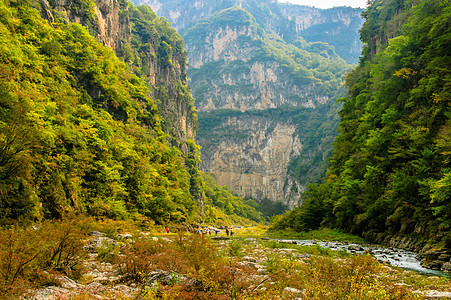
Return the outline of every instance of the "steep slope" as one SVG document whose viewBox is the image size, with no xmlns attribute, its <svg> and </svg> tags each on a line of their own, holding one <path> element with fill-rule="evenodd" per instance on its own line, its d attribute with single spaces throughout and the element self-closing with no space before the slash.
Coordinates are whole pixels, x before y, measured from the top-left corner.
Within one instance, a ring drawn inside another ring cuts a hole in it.
<svg viewBox="0 0 451 300">
<path fill-rule="evenodd" d="M 334 101 L 343 93 L 342 80 L 351 67 L 336 54 L 333 47 L 323 42 L 308 43 L 297 34 L 295 24 L 284 15 L 278 5 L 269 1 L 222 1 L 183 3 L 174 0 L 160 5 L 156 2 L 148 3 L 179 26 L 186 44 L 190 66 L 188 72 L 199 115 L 199 131 L 197 139 L 202 148 L 202 168 L 217 175 L 218 182 L 231 187 L 233 191 L 244 197 L 251 197 L 258 200 L 281 201 L 292 207 L 299 205 L 300 196 L 306 185 L 321 176 L 324 172 L 338 120 L 335 116 L 339 106 Z"/>
<path fill-rule="evenodd" d="M 332 226 L 362 235 L 371 240 L 423 251 L 433 267 L 440 268 L 442 263 L 447 261 L 451 252 L 451 243 L 450 124 L 451 111 L 450 107 L 451 51 L 450 35 L 451 5 L 449 1 L 387 1 L 373 3 L 364 14 L 367 20 L 361 31 L 361 37 L 365 45 L 360 65 L 346 78 L 350 94 L 343 99 L 344 105 L 341 112 L 340 133 L 335 142 L 334 152 L 325 182 L 319 186 L 313 186 L 304 205 L 276 222 L 275 228 L 293 227 L 298 230 L 308 230 L 323 225 Z M 433 245 L 442 251 L 432 251 L 429 245 Z M 441 262 L 433 261 L 440 258 Z"/>
<path fill-rule="evenodd" d="M 240 8 L 231 8 L 223 10 L 200 22 L 185 32 L 184 38 L 190 50 L 191 65 L 189 72 L 199 111 L 200 123 L 198 140 L 203 149 L 202 156 L 203 168 L 218 175 L 218 182 L 230 186 L 235 192 L 244 197 L 251 197 L 261 200 L 267 198 L 273 201 L 281 201 L 292 207 L 297 206 L 306 183 L 313 179 L 305 173 L 301 175 L 295 174 L 290 167 L 301 156 L 307 161 L 315 148 L 328 148 L 324 144 L 327 140 L 318 140 L 313 144 L 307 144 L 305 124 L 313 120 L 309 117 L 296 119 L 291 116 L 307 115 L 307 111 L 321 110 L 324 114 L 319 116 L 322 122 L 314 124 L 326 123 L 329 116 L 323 107 L 329 107 L 339 93 L 339 83 L 344 73 L 350 68 L 326 45 L 322 44 L 326 57 L 286 43 L 275 34 L 266 33 L 249 12 Z M 222 122 L 212 126 L 207 124 L 209 119 L 214 118 L 217 109 L 232 109 L 251 114 L 238 114 L 229 110 L 222 111 Z M 321 173 L 319 165 L 311 164 L 310 168 L 315 170 L 308 175 Z M 262 113 L 250 113 L 256 110 L 267 111 Z M 333 135 L 333 127 L 327 135 Z M 305 48 L 313 46 L 305 43 Z M 318 131 L 316 127 L 311 133 Z M 216 134 L 216 140 L 211 139 Z M 231 132 L 226 128 L 232 128 Z"/>
<path fill-rule="evenodd" d="M 0 191 L 0 225 L 21 220 L 39 220 L 43 218 L 58 218 L 67 213 L 88 214 L 101 217 L 122 218 L 150 218 L 159 223 L 201 220 L 205 209 L 215 209 L 216 215 L 233 222 L 239 215 L 259 221 L 261 217 L 254 206 L 229 200 L 231 208 L 228 216 L 214 207 L 215 203 L 204 191 L 214 183 L 205 184 L 198 168 L 199 158 L 198 147 L 193 141 L 196 117 L 192 98 L 186 85 L 186 57 L 180 37 L 165 20 L 159 18 L 147 7 L 135 8 L 131 3 L 123 1 L 97 2 L 87 1 L 52 3 L 32 1 L 24 3 L 1 0 L 0 5 Z M 124 61 L 119 59 L 111 49 L 98 42 L 114 46 Z"/>
<path fill-rule="evenodd" d="M 43 9 L 43 16 L 51 22 L 55 21 L 68 23 L 73 22 L 86 26 L 90 33 L 98 39 L 102 44 L 112 48 L 119 57 L 129 64 L 133 72 L 147 83 L 151 97 L 155 99 L 165 120 L 162 128 L 173 137 L 172 143 L 177 146 L 187 155 L 189 151 L 188 146 L 184 144 L 187 140 L 194 138 L 197 119 L 194 111 L 194 105 L 187 86 L 186 61 L 187 59 L 182 40 L 177 32 L 164 20 L 159 18 L 153 11 L 146 7 L 135 7 L 125 0 L 106 1 L 102 0 L 91 1 L 87 0 L 76 2 L 57 0 L 53 1 L 41 0 L 41 5 Z"/>
<path fill-rule="evenodd" d="M 178 221 L 192 217 L 197 208 L 197 201 L 190 194 L 189 174 L 184 168 L 180 152 L 167 146 L 160 124 L 161 118 L 153 101 L 147 96 L 148 90 L 143 81 L 131 73 L 127 65 L 119 60 L 111 50 L 101 45 L 79 24 L 48 23 L 40 17 L 33 1 L 28 5 L 1 1 L 1 89 L 1 190 L 1 221 L 6 223 L 10 219 L 29 218 L 34 219 L 59 217 L 66 212 L 87 213 L 91 215 L 124 218 L 141 214 L 152 218 L 158 222 L 169 220 Z"/>
<path fill-rule="evenodd" d="M 349 63 L 358 63 L 358 59 L 361 51 L 361 45 L 359 39 L 358 32 L 362 25 L 363 21 L 361 17 L 362 10 L 348 7 L 337 7 L 325 10 L 310 7 L 288 4 L 279 5 L 280 12 L 295 24 L 296 31 L 297 35 L 301 36 L 308 42 L 325 42 L 334 47 L 337 54 L 342 58 Z"/>
</svg>

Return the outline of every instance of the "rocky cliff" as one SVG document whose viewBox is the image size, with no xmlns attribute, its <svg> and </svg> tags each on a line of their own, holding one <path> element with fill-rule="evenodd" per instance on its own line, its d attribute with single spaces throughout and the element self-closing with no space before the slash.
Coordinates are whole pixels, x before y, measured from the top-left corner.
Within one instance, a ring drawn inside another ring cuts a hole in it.
<svg viewBox="0 0 451 300">
<path fill-rule="evenodd" d="M 229 108 L 243 111 L 255 109 L 265 109 L 279 107 L 283 105 L 307 107 L 315 107 L 315 104 L 328 102 L 330 94 L 319 91 L 313 79 L 313 75 L 300 64 L 291 68 L 282 57 L 277 57 L 277 52 L 270 49 L 274 44 L 281 47 L 290 45 L 278 45 L 284 43 L 280 40 L 270 41 L 264 35 L 258 32 L 258 28 L 247 13 L 239 9 L 232 9 L 221 12 L 217 18 L 232 16 L 237 20 L 244 19 L 241 25 L 231 24 L 219 24 L 212 28 L 210 23 L 202 24 L 186 32 L 185 38 L 189 52 L 190 76 L 194 96 L 197 100 L 197 106 L 200 111 Z M 292 46 L 291 50 L 300 56 L 305 56 L 305 52 Z M 296 67 L 307 74 L 300 74 L 299 70 L 294 70 Z M 342 68 L 346 68 L 344 63 Z"/>
<path fill-rule="evenodd" d="M 360 11 L 349 8 L 327 11 L 297 7 L 298 13 L 297 19 L 288 10 L 286 6 L 273 1 L 226 1 L 222 0 L 210 1 L 136 1 L 148 4 L 159 14 L 167 18 L 182 35 L 185 41 L 190 67 L 188 71 L 193 95 L 197 99 L 196 106 L 200 113 L 198 140 L 202 148 L 203 169 L 217 174 L 219 183 L 228 185 L 241 196 L 251 196 L 257 199 L 280 200 L 292 206 L 298 205 L 300 194 L 307 184 L 324 172 L 330 148 L 329 144 L 335 135 L 337 107 L 334 103 L 344 90 L 340 85 L 344 75 L 350 68 L 330 44 L 323 40 L 328 37 L 331 45 L 345 36 L 358 41 L 358 34 L 354 24 L 361 24 Z M 274 140 L 283 139 L 283 147 L 298 150 L 283 154 Z M 357 61 L 357 55 L 346 50 L 342 55 L 351 61 Z M 309 30 L 317 35 L 309 41 L 301 35 Z M 276 114 L 277 118 L 266 118 L 258 115 L 258 110 L 264 115 Z M 217 133 L 233 128 L 232 136 Z M 261 152 L 275 154 L 271 156 L 264 156 Z M 278 129 L 270 134 L 268 128 Z M 254 119 L 248 120 L 249 115 L 254 115 Z M 226 159 L 226 157 L 240 157 L 236 159 Z M 248 113 L 237 116 L 237 112 Z M 348 42 L 349 49 L 354 47 Z M 335 28 L 333 32 L 328 29 Z"/>
<path fill-rule="evenodd" d="M 69 0 L 40 0 L 43 11 L 42 15 L 51 22 L 55 20 L 82 24 L 104 45 L 112 48 L 118 57 L 120 57 L 130 65 L 135 73 L 146 80 L 150 88 L 150 95 L 158 104 L 164 118 L 163 126 L 165 131 L 173 137 L 171 140 L 172 144 L 179 147 L 186 156 L 190 150 L 185 141 L 194 139 L 197 120 L 192 99 L 187 86 L 186 59 L 186 53 L 183 48 L 183 42 L 178 34 L 164 20 L 160 20 L 151 10 L 142 8 L 138 9 L 132 6 L 127 1 L 115 0 L 75 1 Z M 164 39 L 159 38 L 160 34 L 167 34 Z M 153 36 L 148 34 L 153 31 Z"/>
<path fill-rule="evenodd" d="M 229 116 L 214 130 L 217 134 L 212 138 L 218 142 L 211 146 L 201 137 L 198 142 L 207 146 L 203 148 L 204 168 L 217 175 L 218 184 L 230 186 L 234 191 L 244 197 L 251 197 L 255 199 L 267 198 L 273 200 L 282 200 L 291 207 L 299 205 L 299 194 L 304 188 L 287 173 L 287 167 L 292 159 L 301 153 L 302 145 L 296 133 L 296 126 L 287 121 L 277 121 L 266 116 L 250 115 Z"/>
<path fill-rule="evenodd" d="M 185 40 L 189 64 L 189 80 L 199 113 L 199 130 L 197 139 L 202 148 L 202 168 L 217 175 L 218 182 L 230 186 L 234 192 L 241 196 L 262 200 L 281 201 L 293 207 L 300 203 L 300 195 L 307 185 L 324 172 L 337 123 L 335 101 L 343 91 L 341 84 L 345 73 L 352 68 L 335 52 L 334 47 L 322 41 L 307 42 L 300 34 L 302 30 L 280 5 L 274 1 L 174 1 L 165 2 L 151 1 L 145 2 L 161 15 L 169 19 L 180 32 Z M 344 8 L 340 16 L 326 16 L 325 11 L 304 9 L 298 19 L 322 17 L 302 29 L 306 29 L 329 22 L 334 22 L 348 28 L 355 18 L 360 19 L 352 9 Z M 357 37 L 357 29 L 352 33 Z"/>
<path fill-rule="evenodd" d="M 182 35 L 196 23 L 220 11 L 233 7 L 239 7 L 247 10 L 255 17 L 256 21 L 268 31 L 272 31 L 289 43 L 294 43 L 300 35 L 308 42 L 326 42 L 335 47 L 336 52 L 349 63 L 357 63 L 361 48 L 358 31 L 363 23 L 362 9 L 347 7 L 340 7 L 329 9 L 320 9 L 312 7 L 282 3 L 272 0 L 257 1 L 253 0 L 192 0 L 188 1 L 172 0 L 168 1 L 150 0 L 133 0 L 137 4 L 145 4 L 151 7 L 158 15 L 166 17 Z"/>
<path fill-rule="evenodd" d="M 357 63 L 361 50 L 361 44 L 358 32 L 363 23 L 362 13 L 361 9 L 346 7 L 337 7 L 325 10 L 312 7 L 303 6 L 288 4 L 279 4 L 280 12 L 290 20 L 295 27 L 296 33 L 304 38 L 308 42 L 326 42 L 335 47 L 335 50 L 342 58 L 351 63 Z"/>
<path fill-rule="evenodd" d="M 155 121 L 149 121 L 150 127 L 158 123 L 166 134 L 166 140 L 170 146 L 175 146 L 182 152 L 185 168 L 190 174 L 190 193 L 197 201 L 202 213 L 204 205 L 204 195 L 199 173 L 199 161 L 196 147 L 193 142 L 197 125 L 197 118 L 194 106 L 194 100 L 187 85 L 187 54 L 184 49 L 183 41 L 180 36 L 170 25 L 167 20 L 159 18 L 151 9 L 145 6 L 136 7 L 126 0 L 82 0 L 78 1 L 66 0 L 40 0 L 42 10 L 41 14 L 51 25 L 55 22 L 68 23 L 74 22 L 82 25 L 88 29 L 90 34 L 97 38 L 102 44 L 113 49 L 118 57 L 128 64 L 133 73 L 145 81 L 149 91 L 136 90 L 135 94 L 145 93 L 158 105 L 159 114 L 162 118 Z M 86 90 L 92 101 L 120 119 L 126 121 L 127 111 L 117 111 L 117 103 L 101 101 L 109 91 L 82 84 L 82 88 Z M 150 116 L 156 114 L 155 107 L 145 106 L 143 113 Z"/>
</svg>

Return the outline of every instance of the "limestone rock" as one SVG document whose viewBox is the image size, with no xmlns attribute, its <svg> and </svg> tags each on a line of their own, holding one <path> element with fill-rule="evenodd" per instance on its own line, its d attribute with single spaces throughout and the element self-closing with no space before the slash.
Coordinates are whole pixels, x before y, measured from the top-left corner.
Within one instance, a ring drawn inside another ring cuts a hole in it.
<svg viewBox="0 0 451 300">
<path fill-rule="evenodd" d="M 429 298 L 430 299 L 451 299 L 451 292 L 447 292 L 432 290 L 428 290 L 427 292 L 426 290 L 425 296 Z"/>
<path fill-rule="evenodd" d="M 282 292 L 282 298 L 285 299 L 290 299 L 294 297 L 298 297 L 302 295 L 302 291 L 301 290 L 289 287 L 285 287 Z"/>
<path fill-rule="evenodd" d="M 447 262 L 443 264 L 442 267 L 442 271 L 451 272 L 451 262 Z"/>
</svg>

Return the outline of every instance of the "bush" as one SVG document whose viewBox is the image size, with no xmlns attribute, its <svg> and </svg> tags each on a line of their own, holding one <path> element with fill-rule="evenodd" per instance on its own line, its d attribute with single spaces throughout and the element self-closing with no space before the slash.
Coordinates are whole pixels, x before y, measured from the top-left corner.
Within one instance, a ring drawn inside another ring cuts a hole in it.
<svg viewBox="0 0 451 300">
<path fill-rule="evenodd" d="M 38 226 L 28 227 L 13 226 L 0 229 L 0 297 L 13 298 L 23 292 L 25 288 L 28 288 L 33 285 L 39 285 L 52 279 L 43 271 L 57 271 L 72 276 L 79 276 L 82 270 L 82 261 L 86 254 L 83 249 L 83 240 L 86 235 L 83 230 L 81 225 L 83 222 L 72 219 L 66 219 L 58 221 L 47 221 Z"/>
</svg>

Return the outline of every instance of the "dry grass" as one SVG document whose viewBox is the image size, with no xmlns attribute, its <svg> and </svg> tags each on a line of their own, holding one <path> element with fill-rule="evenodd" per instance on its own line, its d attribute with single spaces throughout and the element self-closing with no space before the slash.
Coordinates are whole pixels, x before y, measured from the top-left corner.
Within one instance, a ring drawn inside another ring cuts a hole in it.
<svg viewBox="0 0 451 300">
<path fill-rule="evenodd" d="M 283 249 L 271 242 L 256 239 L 236 238 L 226 241 L 212 241 L 206 236 L 181 233 L 163 235 L 163 228 L 133 223 L 105 221 L 98 222 L 88 219 L 67 219 L 63 221 L 42 223 L 39 228 L 23 228 L 13 227 L 0 230 L 0 299 L 15 299 L 30 287 L 58 285 L 57 276 L 63 274 L 76 279 L 84 272 L 81 262 L 86 258 L 82 242 L 87 240 L 87 232 L 94 230 L 105 232 L 113 238 L 118 233 L 130 232 L 136 238 L 119 242 L 110 248 L 100 249 L 98 259 L 108 260 L 123 276 L 124 284 L 136 284 L 140 289 L 136 295 L 128 295 L 109 287 L 101 296 L 119 299 L 131 299 L 136 296 L 142 299 L 333 299 L 424 299 L 415 291 L 429 289 L 445 290 L 450 284 L 450 279 L 440 278 L 433 279 L 426 276 L 383 266 L 370 256 L 350 256 L 317 247 L 307 247 L 283 245 Z M 171 279 L 161 282 L 148 282 L 147 274 L 157 269 L 168 271 L 175 275 Z M 63 299 L 90 299 L 94 297 L 91 291 L 80 289 Z M 287 287 L 297 289 L 300 293 L 291 295 L 285 291 Z M 246 263 L 250 256 L 259 266 Z M 260 232 L 261 228 L 241 232 L 243 233 Z M 154 234 L 141 234 L 143 229 Z"/>
</svg>

